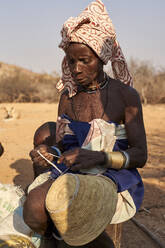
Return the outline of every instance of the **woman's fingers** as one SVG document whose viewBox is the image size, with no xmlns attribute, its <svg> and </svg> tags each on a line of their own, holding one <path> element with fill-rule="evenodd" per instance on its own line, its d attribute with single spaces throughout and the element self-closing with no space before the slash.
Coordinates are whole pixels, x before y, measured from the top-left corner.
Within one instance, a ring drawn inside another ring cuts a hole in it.
<svg viewBox="0 0 165 248">
<path fill-rule="evenodd" d="M 54 156 L 49 153 L 49 147 L 48 147 L 45 145 L 41 145 L 37 147 L 31 151 L 30 152 L 29 154 L 33 162 L 42 166 L 47 166 L 50 164 L 45 160 L 48 160 L 52 162 L 54 158 L 52 157 Z"/>
<path fill-rule="evenodd" d="M 69 167 L 73 165 L 75 163 L 76 163 L 81 149 L 80 148 L 76 148 L 76 149 L 71 150 L 63 153 L 58 160 L 58 163 L 63 163 L 67 166 Z"/>
</svg>

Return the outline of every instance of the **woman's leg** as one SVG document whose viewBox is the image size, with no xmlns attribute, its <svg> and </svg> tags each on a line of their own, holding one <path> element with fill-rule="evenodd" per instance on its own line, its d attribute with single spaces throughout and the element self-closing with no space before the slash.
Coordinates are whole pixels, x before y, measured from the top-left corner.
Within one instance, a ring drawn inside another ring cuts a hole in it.
<svg viewBox="0 0 165 248">
<path fill-rule="evenodd" d="M 26 224 L 33 230 L 40 234 L 44 235 L 48 227 L 50 220 L 50 218 L 46 210 L 45 205 L 45 201 L 47 193 L 53 181 L 51 180 L 46 181 L 46 182 L 30 191 L 30 192 L 27 196 L 26 200 L 24 204 L 23 211 L 23 217 Z"/>
<path fill-rule="evenodd" d="M 57 248 L 77 248 L 75 247 L 80 248 L 115 248 L 115 247 L 112 240 L 110 238 L 106 233 L 105 231 L 99 235 L 96 239 L 85 245 L 81 246 L 71 246 L 67 244 L 63 241 L 58 241 L 57 244 Z"/>
<path fill-rule="evenodd" d="M 42 235 L 43 235 L 42 248 L 47 247 L 49 244 L 50 248 L 51 248 L 51 245 L 56 244 L 57 248 L 71 248 L 73 247 L 68 245 L 63 241 L 57 241 L 53 239 L 52 238 L 52 231 L 54 227 L 52 222 L 46 210 L 45 205 L 45 201 L 47 193 L 50 187 L 53 182 L 52 180 L 49 180 L 32 190 L 28 195 L 26 200 L 24 204 L 24 208 L 23 215 L 25 223 L 33 230 Z M 104 232 L 103 233 L 99 235 L 96 239 L 85 245 L 78 247 L 87 248 L 114 248 L 113 242 L 112 241 L 108 235 Z M 52 247 L 53 248 L 56 246 Z"/>
</svg>

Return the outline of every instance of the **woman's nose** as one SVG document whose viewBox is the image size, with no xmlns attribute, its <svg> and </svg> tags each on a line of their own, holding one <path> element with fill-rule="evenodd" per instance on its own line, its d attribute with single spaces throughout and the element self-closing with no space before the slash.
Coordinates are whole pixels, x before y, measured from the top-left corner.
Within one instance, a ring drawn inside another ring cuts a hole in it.
<svg viewBox="0 0 165 248">
<path fill-rule="evenodd" d="M 81 72 L 82 68 L 82 67 L 80 63 L 81 62 L 76 62 L 74 66 L 74 73 L 78 73 Z"/>
</svg>

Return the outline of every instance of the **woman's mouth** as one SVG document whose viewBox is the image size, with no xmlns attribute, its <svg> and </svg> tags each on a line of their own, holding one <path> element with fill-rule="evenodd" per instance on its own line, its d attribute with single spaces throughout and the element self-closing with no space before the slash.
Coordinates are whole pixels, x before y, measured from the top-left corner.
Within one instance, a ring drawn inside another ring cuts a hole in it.
<svg viewBox="0 0 165 248">
<path fill-rule="evenodd" d="M 84 78 L 82 77 L 77 77 L 79 76 L 75 77 L 75 80 L 78 82 L 84 81 Z"/>
<path fill-rule="evenodd" d="M 78 77 L 75 78 L 76 83 L 81 84 L 85 84 L 86 82 L 87 81 L 83 78 L 78 78 L 80 77 L 76 78 Z"/>
</svg>

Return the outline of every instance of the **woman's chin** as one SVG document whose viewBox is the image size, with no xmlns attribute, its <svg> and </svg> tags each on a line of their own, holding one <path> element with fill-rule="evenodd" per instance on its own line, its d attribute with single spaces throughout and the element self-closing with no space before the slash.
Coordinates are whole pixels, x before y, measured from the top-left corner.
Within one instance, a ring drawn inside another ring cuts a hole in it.
<svg viewBox="0 0 165 248">
<path fill-rule="evenodd" d="M 85 81 L 80 81 L 80 80 L 76 82 L 77 86 L 80 86 L 86 88 L 90 87 L 90 83 Z"/>
</svg>

